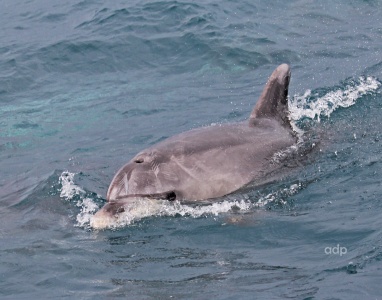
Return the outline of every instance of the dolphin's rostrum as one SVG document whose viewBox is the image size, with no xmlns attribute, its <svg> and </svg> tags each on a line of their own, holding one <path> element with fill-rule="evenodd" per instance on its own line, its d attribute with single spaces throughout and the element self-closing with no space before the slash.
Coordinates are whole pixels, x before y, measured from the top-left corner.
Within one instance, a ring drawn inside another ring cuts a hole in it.
<svg viewBox="0 0 382 300">
<path fill-rule="evenodd" d="M 268 81 L 248 120 L 240 123 L 217 125 L 195 129 L 176 135 L 140 152 L 117 172 L 110 185 L 107 194 L 108 203 L 94 215 L 91 224 L 94 228 L 107 227 L 110 219 L 116 217 L 118 213 L 123 212 L 130 199 L 140 197 L 155 199 L 180 200 L 202 200 L 220 197 L 233 192 L 253 181 L 260 180 L 270 169 L 275 168 L 274 163 L 271 167 L 270 161 L 274 154 L 287 148 L 296 143 L 296 138 L 289 121 L 288 114 L 288 89 L 291 73 L 288 64 L 282 64 L 273 72 Z"/>
</svg>

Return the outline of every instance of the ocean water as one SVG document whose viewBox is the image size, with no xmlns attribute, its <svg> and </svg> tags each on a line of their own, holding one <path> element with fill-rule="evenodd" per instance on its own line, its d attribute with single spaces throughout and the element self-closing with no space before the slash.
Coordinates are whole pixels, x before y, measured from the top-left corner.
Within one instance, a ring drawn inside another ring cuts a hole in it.
<svg viewBox="0 0 382 300">
<path fill-rule="evenodd" d="M 382 299 L 380 283 L 382 272 L 382 140 L 380 116 L 382 111 L 382 2 L 376 0 L 326 1 L 177 1 L 1 0 L 0 8 L 0 299 L 64 298 L 96 299 Z M 248 117 L 269 75 L 281 63 L 291 64 L 290 104 L 291 118 L 304 146 L 310 150 L 278 181 L 259 188 L 249 188 L 207 204 L 193 205 L 163 203 L 141 207 L 110 229 L 95 231 L 88 225 L 92 215 L 104 204 L 107 188 L 116 171 L 140 150 L 177 133 L 201 126 L 244 120 Z"/>
</svg>

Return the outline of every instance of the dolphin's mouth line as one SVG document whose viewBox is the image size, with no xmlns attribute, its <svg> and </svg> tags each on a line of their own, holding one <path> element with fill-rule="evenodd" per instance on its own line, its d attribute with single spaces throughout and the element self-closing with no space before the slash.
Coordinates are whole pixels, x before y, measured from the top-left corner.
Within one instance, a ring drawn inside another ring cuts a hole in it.
<svg viewBox="0 0 382 300">
<path fill-rule="evenodd" d="M 119 196 L 114 200 L 108 202 L 111 203 L 115 201 L 126 199 L 139 197 L 143 197 L 151 199 L 160 200 L 176 201 L 176 193 L 173 191 L 168 191 L 166 192 L 161 193 L 141 194 L 132 194 L 121 196 Z"/>
</svg>

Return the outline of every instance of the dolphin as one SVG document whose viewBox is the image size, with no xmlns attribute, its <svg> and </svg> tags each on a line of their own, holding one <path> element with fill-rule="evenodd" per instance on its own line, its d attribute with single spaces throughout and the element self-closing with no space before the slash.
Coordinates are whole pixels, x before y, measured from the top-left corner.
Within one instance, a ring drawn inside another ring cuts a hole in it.
<svg viewBox="0 0 382 300">
<path fill-rule="evenodd" d="M 140 152 L 119 170 L 114 177 L 107 192 L 107 203 L 92 217 L 91 224 L 92 228 L 105 228 L 115 218 L 126 209 L 130 201 L 139 197 L 153 199 L 188 201 L 193 201 L 217 198 L 229 194 L 254 181 L 259 181 L 271 171 L 278 167 L 272 159 L 274 155 L 296 144 L 298 138 L 290 125 L 288 105 L 288 90 L 291 74 L 289 65 L 283 64 L 275 69 L 268 80 L 248 120 L 242 122 L 230 124 L 222 124 L 194 129 L 168 138 Z"/>
</svg>

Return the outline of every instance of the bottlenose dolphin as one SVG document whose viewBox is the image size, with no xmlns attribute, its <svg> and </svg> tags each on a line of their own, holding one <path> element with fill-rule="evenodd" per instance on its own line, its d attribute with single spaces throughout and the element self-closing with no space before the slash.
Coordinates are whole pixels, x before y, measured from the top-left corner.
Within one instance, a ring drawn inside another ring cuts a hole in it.
<svg viewBox="0 0 382 300">
<path fill-rule="evenodd" d="M 95 228 L 107 227 L 110 220 L 117 217 L 119 213 L 125 211 L 127 205 L 133 198 L 142 197 L 153 199 L 182 200 L 202 200 L 220 197 L 231 193 L 253 181 L 260 180 L 270 170 L 276 167 L 272 159 L 275 154 L 295 144 L 297 140 L 290 123 L 287 97 L 291 73 L 288 64 L 283 64 L 275 69 L 268 81 L 248 120 L 240 123 L 215 125 L 191 130 L 166 139 L 159 143 L 140 152 L 118 171 L 111 182 L 107 194 L 108 203 L 93 216 L 90 224 Z"/>
</svg>

